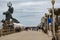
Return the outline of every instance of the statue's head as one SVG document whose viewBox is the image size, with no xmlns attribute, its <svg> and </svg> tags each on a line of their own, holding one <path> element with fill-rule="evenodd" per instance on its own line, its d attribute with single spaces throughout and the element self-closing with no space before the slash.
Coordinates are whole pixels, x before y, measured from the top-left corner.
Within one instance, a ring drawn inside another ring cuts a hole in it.
<svg viewBox="0 0 60 40">
<path fill-rule="evenodd" d="M 8 7 L 12 7 L 12 3 L 10 2 L 8 2 L 7 5 Z"/>
</svg>

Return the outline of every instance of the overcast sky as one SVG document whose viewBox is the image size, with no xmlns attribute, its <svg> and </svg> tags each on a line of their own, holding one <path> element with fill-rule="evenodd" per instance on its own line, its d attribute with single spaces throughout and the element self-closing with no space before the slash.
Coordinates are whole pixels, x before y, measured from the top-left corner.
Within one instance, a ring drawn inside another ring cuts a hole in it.
<svg viewBox="0 0 60 40">
<path fill-rule="evenodd" d="M 49 8 L 53 7 L 51 5 L 51 0 L 0 0 L 0 20 L 4 19 L 5 17 L 5 16 L 1 14 L 6 11 L 7 11 L 8 8 L 6 4 L 7 4 L 7 2 L 11 1 L 13 5 L 14 9 L 13 17 L 19 20 L 22 24 L 30 26 L 31 25 L 35 25 L 35 26 L 39 24 L 40 22 L 41 17 L 47 12 L 48 8 Z M 60 0 L 56 0 L 55 4 L 55 8 L 59 8 L 60 6 Z"/>
</svg>

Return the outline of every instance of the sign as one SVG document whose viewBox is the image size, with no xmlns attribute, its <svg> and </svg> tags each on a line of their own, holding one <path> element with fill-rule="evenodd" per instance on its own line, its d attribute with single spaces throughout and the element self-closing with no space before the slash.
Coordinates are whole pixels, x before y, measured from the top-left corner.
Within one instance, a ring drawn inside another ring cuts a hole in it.
<svg viewBox="0 0 60 40">
<path fill-rule="evenodd" d="M 52 23 L 52 18 L 48 18 L 48 23 Z"/>
</svg>

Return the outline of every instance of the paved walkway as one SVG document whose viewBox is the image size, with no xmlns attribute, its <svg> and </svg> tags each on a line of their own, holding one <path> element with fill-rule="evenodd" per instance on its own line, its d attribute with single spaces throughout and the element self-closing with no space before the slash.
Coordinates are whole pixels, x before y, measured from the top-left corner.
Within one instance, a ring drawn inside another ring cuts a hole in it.
<svg viewBox="0 0 60 40">
<path fill-rule="evenodd" d="M 42 31 L 38 32 L 39 31 L 23 31 L 21 32 L 12 34 L 0 37 L 0 40 L 51 40 L 51 37 L 48 37 L 48 35 L 43 33 Z"/>
</svg>

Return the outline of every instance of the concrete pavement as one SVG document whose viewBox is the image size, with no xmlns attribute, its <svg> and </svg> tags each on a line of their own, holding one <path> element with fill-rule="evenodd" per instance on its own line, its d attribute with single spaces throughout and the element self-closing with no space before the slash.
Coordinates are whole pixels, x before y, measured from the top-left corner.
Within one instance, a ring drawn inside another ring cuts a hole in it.
<svg viewBox="0 0 60 40">
<path fill-rule="evenodd" d="M 41 31 L 40 32 L 38 31 L 23 31 L 21 32 L 12 34 L 0 37 L 0 40 L 51 40 L 51 37 L 50 37 L 46 34 Z"/>
</svg>

